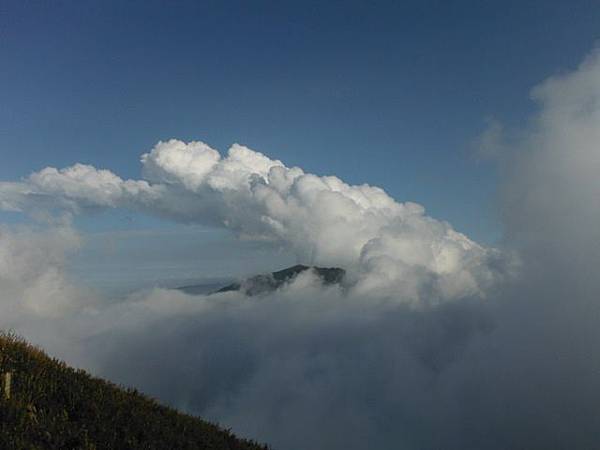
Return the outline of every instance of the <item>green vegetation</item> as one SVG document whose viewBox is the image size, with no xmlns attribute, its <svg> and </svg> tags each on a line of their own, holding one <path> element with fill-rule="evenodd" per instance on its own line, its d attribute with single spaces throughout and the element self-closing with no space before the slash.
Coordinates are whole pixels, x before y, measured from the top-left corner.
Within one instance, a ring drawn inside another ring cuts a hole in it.
<svg viewBox="0 0 600 450">
<path fill-rule="evenodd" d="M 92 377 L 83 371 L 70 368 L 64 363 L 49 357 L 40 350 L 13 335 L 0 333 L 0 449 L 167 449 L 256 450 L 269 448 L 252 442 L 238 439 L 233 434 L 214 425 L 164 406 L 134 390 L 125 390 L 111 383 Z M 10 373 L 10 398 L 6 398 L 6 373 Z"/>
</svg>

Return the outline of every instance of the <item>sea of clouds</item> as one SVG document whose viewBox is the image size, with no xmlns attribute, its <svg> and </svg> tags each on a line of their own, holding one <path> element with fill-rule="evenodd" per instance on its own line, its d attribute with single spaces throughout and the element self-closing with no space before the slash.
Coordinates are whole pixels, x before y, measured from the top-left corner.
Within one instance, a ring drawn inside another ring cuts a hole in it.
<svg viewBox="0 0 600 450">
<path fill-rule="evenodd" d="M 225 156 L 201 142 L 162 141 L 142 157 L 143 180 L 124 180 L 110 171 L 79 164 L 62 169 L 46 168 L 19 181 L 0 182 L 0 209 L 19 211 L 54 225 L 0 227 L 0 328 L 13 329 L 57 356 L 109 379 L 133 386 L 175 406 L 224 424 L 240 435 L 267 441 L 276 449 L 586 449 L 600 447 L 600 351 L 600 171 L 600 53 L 594 52 L 574 71 L 547 79 L 531 91 L 539 108 L 524 127 L 506 136 L 496 121 L 482 137 L 482 154 L 495 160 L 501 174 L 500 207 L 506 236 L 498 249 L 477 244 L 445 222 L 429 217 L 418 203 L 399 203 L 379 188 L 370 185 L 352 186 L 335 177 L 309 174 L 235 143 Z M 180 222 L 223 227 L 244 238 L 274 242 L 295 254 L 299 263 L 343 267 L 349 272 L 345 284 L 324 286 L 308 271 L 275 293 L 252 297 L 236 292 L 194 297 L 175 290 L 147 289 L 120 299 L 107 298 L 74 279 L 65 266 L 84 239 L 70 224 L 69 217 L 105 208 L 122 208 Z"/>
</svg>

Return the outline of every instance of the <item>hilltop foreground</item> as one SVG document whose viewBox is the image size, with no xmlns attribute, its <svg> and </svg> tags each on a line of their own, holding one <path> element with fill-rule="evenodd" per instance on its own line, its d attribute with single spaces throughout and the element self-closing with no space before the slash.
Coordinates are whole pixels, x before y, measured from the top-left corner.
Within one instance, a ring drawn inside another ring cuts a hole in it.
<svg viewBox="0 0 600 450">
<path fill-rule="evenodd" d="M 269 447 L 237 438 L 229 432 L 207 422 L 166 407 L 134 390 L 125 390 L 111 383 L 92 377 L 83 371 L 70 368 L 63 363 L 46 355 L 40 350 L 14 336 L 0 333 L 0 449 L 200 449 L 223 450 L 265 450 Z M 7 372 L 10 378 L 7 383 Z"/>
</svg>

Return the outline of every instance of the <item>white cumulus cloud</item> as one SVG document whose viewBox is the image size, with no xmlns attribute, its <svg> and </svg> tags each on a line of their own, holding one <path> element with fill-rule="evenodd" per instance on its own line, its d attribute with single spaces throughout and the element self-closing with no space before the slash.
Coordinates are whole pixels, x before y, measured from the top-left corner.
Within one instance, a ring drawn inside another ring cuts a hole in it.
<svg viewBox="0 0 600 450">
<path fill-rule="evenodd" d="M 6 209 L 32 211 L 57 208 L 78 212 L 91 208 L 127 208 L 176 220 L 226 227 L 245 237 L 276 241 L 295 252 L 300 263 L 345 267 L 351 272 L 362 289 L 385 288 L 391 293 L 401 291 L 405 301 L 416 302 L 425 283 L 430 296 L 436 295 L 441 300 L 466 295 L 482 295 L 497 274 L 490 267 L 490 261 L 499 259 L 498 252 L 479 245 L 456 231 L 447 223 L 427 216 L 422 206 L 410 202 L 398 203 L 380 188 L 368 185 L 350 185 L 335 177 L 310 174 L 297 167 L 289 168 L 279 161 L 237 144 L 230 148 L 226 157 L 202 142 L 185 143 L 174 139 L 156 145 L 149 153 L 142 155 L 144 180 L 124 180 L 110 171 L 79 164 L 64 169 L 46 168 L 20 182 L 0 184 L 0 205 Z"/>
</svg>

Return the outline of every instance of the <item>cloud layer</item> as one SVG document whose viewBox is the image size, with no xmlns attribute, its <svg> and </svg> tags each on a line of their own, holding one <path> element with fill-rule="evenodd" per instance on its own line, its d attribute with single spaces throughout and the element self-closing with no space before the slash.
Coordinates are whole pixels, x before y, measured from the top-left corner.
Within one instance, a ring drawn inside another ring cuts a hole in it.
<svg viewBox="0 0 600 450">
<path fill-rule="evenodd" d="M 266 239 L 280 243 L 297 254 L 298 262 L 326 266 L 341 266 L 351 271 L 363 292 L 377 288 L 392 293 L 403 292 L 402 299 L 413 303 L 422 299 L 421 291 L 426 290 L 429 301 L 440 301 L 466 295 L 483 295 L 484 291 L 499 275 L 497 271 L 500 255 L 496 250 L 484 248 L 456 231 L 449 224 L 426 216 L 423 207 L 417 204 L 396 202 L 381 189 L 367 185 L 351 186 L 336 177 L 307 174 L 299 168 L 287 168 L 281 162 L 237 144 L 233 145 L 225 158 L 204 143 L 172 140 L 158 143 L 151 152 L 141 156 L 145 180 L 124 180 L 109 171 L 79 164 L 64 169 L 46 168 L 17 183 L 6 182 L 0 185 L 0 207 L 39 214 L 41 209 L 49 213 L 62 209 L 78 214 L 94 208 L 126 208 L 179 221 L 199 223 L 228 228 L 247 238 Z"/>
<path fill-rule="evenodd" d="M 310 175 L 237 145 L 224 158 L 203 143 L 163 142 L 142 158 L 145 180 L 123 180 L 110 172 L 80 165 L 61 170 L 45 169 L 20 182 L 0 184 L 0 206 L 34 213 L 56 209 L 81 213 L 98 207 L 123 207 L 181 220 L 225 226 L 241 234 L 279 241 L 297 251 L 301 261 L 347 265 L 355 275 L 351 287 L 323 286 L 307 272 L 275 294 L 247 298 L 235 292 L 205 297 L 158 289 L 138 292 L 125 299 L 97 298 L 68 278 L 63 268 L 66 256 L 79 245 L 79 236 L 67 226 L 42 231 L 5 229 L 0 232 L 0 327 L 11 327 L 70 362 L 141 389 L 179 407 L 219 421 L 242 434 L 270 442 L 277 449 L 498 449 L 584 449 L 599 448 L 600 406 L 600 325 L 600 244 L 600 165 L 600 57 L 595 52 L 575 71 L 547 80 L 532 91 L 540 110 L 512 142 L 492 146 L 503 172 L 502 196 L 507 242 L 502 254 L 518 253 L 518 274 L 506 278 L 506 258 L 469 240 L 446 224 L 427 217 L 419 205 L 397 203 L 378 188 L 346 185 L 336 178 Z"/>
</svg>

